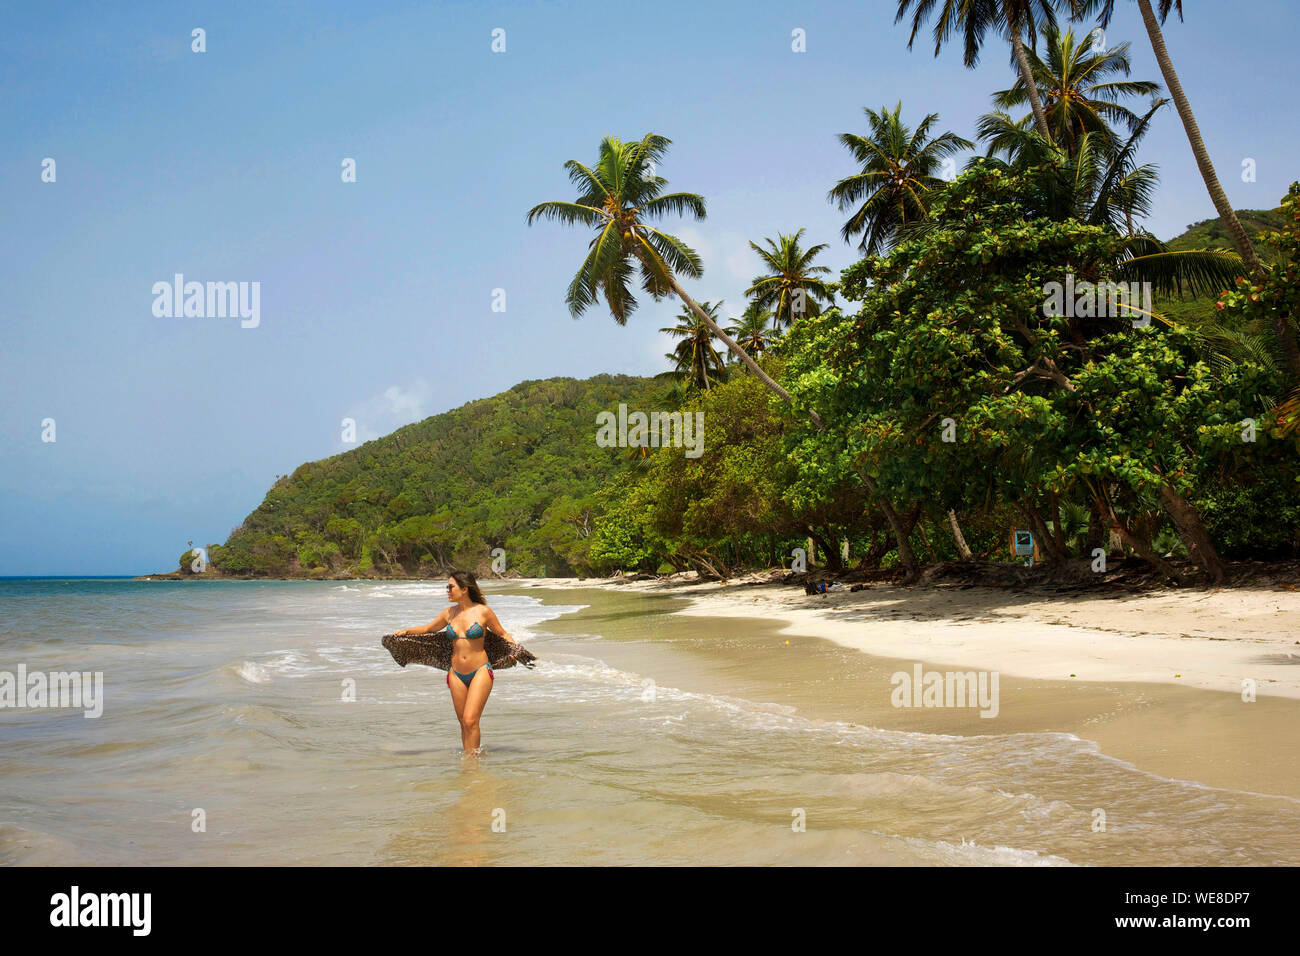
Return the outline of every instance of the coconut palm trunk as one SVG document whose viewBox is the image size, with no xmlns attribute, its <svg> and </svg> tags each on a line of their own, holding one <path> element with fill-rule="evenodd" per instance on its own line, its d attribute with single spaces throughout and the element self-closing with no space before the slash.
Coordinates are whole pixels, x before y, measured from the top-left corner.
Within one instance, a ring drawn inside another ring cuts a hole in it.
<svg viewBox="0 0 1300 956">
<path fill-rule="evenodd" d="M 1040 99 L 1037 84 L 1018 27 L 1012 23 L 1010 29 L 1013 51 L 1028 95 L 1038 131 L 1049 142 L 1053 141 L 1043 106 Z"/>
<path fill-rule="evenodd" d="M 1262 273 L 1263 267 L 1250 240 L 1230 204 L 1215 172 L 1195 118 L 1171 60 L 1155 13 L 1149 0 L 1138 0 L 1138 4 L 1156 58 L 1166 84 L 1183 124 L 1196 161 L 1208 192 L 1243 261 L 1255 272 Z"/>
<path fill-rule="evenodd" d="M 999 32 L 1004 28 L 1012 46 L 1014 58 L 1024 83 L 1039 133 L 1049 142 L 1053 140 L 1022 38 L 1022 32 L 1035 36 L 1038 16 L 1050 23 L 1054 18 L 1052 11 L 1060 0 L 941 0 L 899 0 L 895 22 L 901 20 L 910 9 L 913 15 L 909 50 L 923 20 L 933 13 L 939 18 L 934 30 L 936 56 L 952 32 L 960 33 L 964 39 L 965 50 L 964 63 L 969 69 L 976 66 L 986 33 L 991 30 Z M 1071 0 L 1072 6 L 1081 0 Z"/>
<path fill-rule="evenodd" d="M 1252 243 L 1235 213 L 1218 179 L 1188 100 L 1183 90 L 1164 41 L 1161 30 L 1150 0 L 1138 0 L 1138 4 L 1153 50 L 1167 87 L 1178 111 L 1200 172 L 1211 199 L 1240 256 L 1250 270 L 1258 276 L 1265 275 L 1265 268 L 1259 259 Z M 1273 312 L 1273 325 L 1292 377 L 1300 378 L 1300 349 L 1284 315 Z"/>
<path fill-rule="evenodd" d="M 684 303 L 727 347 L 764 385 L 788 403 L 793 403 L 793 398 L 786 390 L 765 373 L 755 360 L 731 338 L 681 286 L 673 276 L 669 275 L 668 280 L 672 289 Z M 819 431 L 826 427 L 815 410 L 809 409 L 807 414 Z"/>
</svg>

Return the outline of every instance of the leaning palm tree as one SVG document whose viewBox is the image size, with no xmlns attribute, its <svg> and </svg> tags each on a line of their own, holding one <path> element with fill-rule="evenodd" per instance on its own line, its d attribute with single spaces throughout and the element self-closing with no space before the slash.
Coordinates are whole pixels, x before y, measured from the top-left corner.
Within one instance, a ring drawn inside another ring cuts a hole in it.
<svg viewBox="0 0 1300 956">
<path fill-rule="evenodd" d="M 712 345 L 713 333 L 710 326 L 687 307 L 677 316 L 679 325 L 658 330 L 681 339 L 674 351 L 664 356 L 674 363 L 673 371 L 678 379 L 688 386 L 706 390 L 727 377 L 724 361 Z M 712 304 L 705 302 L 700 305 L 715 326 L 720 304 Z"/>
<path fill-rule="evenodd" d="M 928 114 L 913 132 L 901 121 L 901 101 L 892 112 L 883 107 L 879 112 L 864 107 L 870 126 L 870 133 L 866 136 L 850 133 L 840 134 L 839 139 L 861 165 L 861 171 L 838 182 L 828 193 L 828 199 L 836 202 L 841 212 L 862 202 L 840 231 L 846 242 L 856 233 L 864 234 L 858 246 L 867 254 L 882 253 L 907 226 L 925 219 L 928 214 L 929 192 L 946 184 L 938 175 L 943 159 L 965 149 L 972 149 L 974 144 L 947 131 L 933 139 L 927 138 L 939 114 Z"/>
<path fill-rule="evenodd" d="M 1183 20 L 1182 0 L 1159 0 L 1159 20 L 1150 0 L 1136 0 L 1158 64 L 1182 122 L 1201 175 L 1211 199 L 1242 260 L 1253 273 L 1262 277 L 1266 271 L 1250 239 L 1232 207 L 1218 179 L 1189 102 L 1178 78 L 1162 34 L 1161 25 L 1173 8 Z M 1277 313 L 1274 321 L 1276 333 L 1284 354 L 1287 368 L 1293 378 L 1300 378 L 1300 346 L 1286 316 Z M 1113 15 L 1115 0 L 1069 0 L 1076 16 L 1086 15 L 1100 8 L 1100 25 L 1105 28 Z"/>
<path fill-rule="evenodd" d="M 1052 138 L 1046 115 L 1038 94 L 1038 89 L 1032 78 L 1032 69 L 1024 42 L 1024 36 L 1028 35 L 1031 45 L 1035 44 L 1038 27 L 1054 24 L 1056 0 L 899 0 L 895 23 L 903 19 L 911 8 L 914 12 L 908 46 L 910 50 L 922 24 L 938 3 L 942 4 L 932 32 L 937 57 L 943 44 L 954 31 L 960 31 L 964 40 L 964 65 L 970 69 L 977 65 L 985 34 L 991 30 L 1002 32 L 1011 44 L 1013 61 L 1018 69 L 1026 90 L 1040 135 L 1048 140 Z"/>
<path fill-rule="evenodd" d="M 647 222 L 669 213 L 692 213 L 698 221 L 706 217 L 704 197 L 689 193 L 663 193 L 667 180 L 652 173 L 652 164 L 660 160 L 672 141 L 658 134 L 648 134 L 639 141 L 625 143 L 609 135 L 601 143 L 594 170 L 572 159 L 565 163 L 571 182 L 582 191 L 576 200 L 543 202 L 528 212 L 528 224 L 539 218 L 586 225 L 596 230 L 589 253 L 569 287 L 565 300 L 575 317 L 594 304 L 602 293 L 613 317 L 621 326 L 638 305 L 628 285 L 639 267 L 642 288 L 656 301 L 673 292 L 767 387 L 787 402 L 794 402 L 790 394 L 762 370 L 679 285 L 676 274 L 699 278 L 703 270 L 699 255 L 678 238 L 654 228 Z M 818 429 L 825 427 L 815 410 L 807 413 Z"/>
<path fill-rule="evenodd" d="M 1129 43 L 1123 43 L 1106 50 L 1097 50 L 1094 46 L 1100 27 L 1077 41 L 1072 29 L 1061 32 L 1054 23 L 1045 29 L 1044 59 L 1032 48 L 1028 52 L 1034 79 L 1054 139 L 1072 152 L 1081 135 L 1087 131 L 1114 138 L 1113 126 L 1123 125 L 1130 133 L 1138 126 L 1140 116 L 1121 104 L 1124 97 L 1153 96 L 1161 89 L 1156 82 L 1118 79 L 1130 75 Z M 1023 107 L 1028 101 L 1028 90 L 1022 78 L 1010 88 L 994 95 L 995 105 L 1003 111 Z"/>
<path fill-rule="evenodd" d="M 822 298 L 829 304 L 833 302 L 833 293 L 826 283 L 814 276 L 832 272 L 828 267 L 811 265 L 812 261 L 829 245 L 824 243 L 816 245 L 804 250 L 799 246 L 803 228 L 792 235 L 778 234 L 777 240 L 764 239 L 770 248 L 764 249 L 751 241 L 750 245 L 764 261 L 769 271 L 765 274 L 755 277 L 745 294 L 752 297 L 758 307 L 772 310 L 774 324 L 778 327 L 789 327 L 797 317 L 820 315 L 821 307 L 817 300 Z"/>
<path fill-rule="evenodd" d="M 739 320 L 734 320 L 732 325 L 728 326 L 726 331 L 733 336 L 742 349 L 756 359 L 771 346 L 774 336 L 769 324 L 773 321 L 773 316 L 756 302 L 750 302 Z"/>
<path fill-rule="evenodd" d="M 1160 26 L 1166 19 L 1171 9 L 1177 10 L 1181 22 L 1183 17 L 1182 0 L 1159 0 L 1159 20 L 1152 7 L 1151 0 L 1136 0 L 1158 64 L 1183 125 L 1200 172 L 1209 194 L 1243 261 L 1257 274 L 1262 274 L 1264 269 L 1250 240 L 1231 206 L 1218 179 L 1190 105 L 1171 60 Z M 1115 0 L 1070 0 L 1075 16 L 1088 15 L 1100 8 L 1099 25 L 1105 29 L 1113 16 Z"/>
</svg>

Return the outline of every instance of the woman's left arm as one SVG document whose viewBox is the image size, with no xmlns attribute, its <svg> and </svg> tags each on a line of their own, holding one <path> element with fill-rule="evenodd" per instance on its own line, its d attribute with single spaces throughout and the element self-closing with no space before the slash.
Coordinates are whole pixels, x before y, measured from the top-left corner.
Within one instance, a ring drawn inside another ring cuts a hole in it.
<svg viewBox="0 0 1300 956">
<path fill-rule="evenodd" d="M 485 616 L 489 629 L 493 631 L 512 643 L 516 643 L 510 633 L 506 631 L 494 611 L 490 607 L 485 609 Z"/>
</svg>

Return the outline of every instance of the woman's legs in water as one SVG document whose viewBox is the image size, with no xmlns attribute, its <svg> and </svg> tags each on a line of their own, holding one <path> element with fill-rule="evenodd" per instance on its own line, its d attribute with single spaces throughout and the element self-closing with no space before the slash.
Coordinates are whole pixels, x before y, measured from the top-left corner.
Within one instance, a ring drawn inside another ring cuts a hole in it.
<svg viewBox="0 0 1300 956">
<path fill-rule="evenodd" d="M 463 716 L 468 690 L 460 679 L 454 678 L 449 669 L 447 676 L 447 681 L 458 722 L 462 727 L 462 741 L 464 741 Z"/>
<path fill-rule="evenodd" d="M 477 670 L 466 693 L 465 705 L 461 715 L 462 737 L 464 747 L 467 752 L 475 751 L 481 746 L 481 738 L 479 720 L 494 683 L 494 678 L 488 665 Z"/>
<path fill-rule="evenodd" d="M 484 666 L 475 671 L 469 687 L 449 672 L 447 681 L 462 734 L 462 744 L 466 752 L 476 750 L 480 745 L 481 736 L 479 726 L 479 719 L 491 690 L 494 678 L 489 672 L 489 666 Z"/>
</svg>

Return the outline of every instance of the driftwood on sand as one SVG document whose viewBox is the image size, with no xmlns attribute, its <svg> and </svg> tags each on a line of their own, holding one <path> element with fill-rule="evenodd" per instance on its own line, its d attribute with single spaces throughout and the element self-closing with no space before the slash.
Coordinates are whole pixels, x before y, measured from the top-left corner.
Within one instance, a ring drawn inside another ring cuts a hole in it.
<svg viewBox="0 0 1300 956">
<path fill-rule="evenodd" d="M 444 630 L 439 632 L 401 636 L 390 634 L 382 637 L 382 644 L 391 654 L 396 663 L 403 667 L 413 662 L 446 671 L 450 669 L 454 642 L 454 638 Z M 488 629 L 484 638 L 484 649 L 494 670 L 505 669 L 519 664 L 533 668 L 536 657 L 530 651 Z"/>
</svg>

